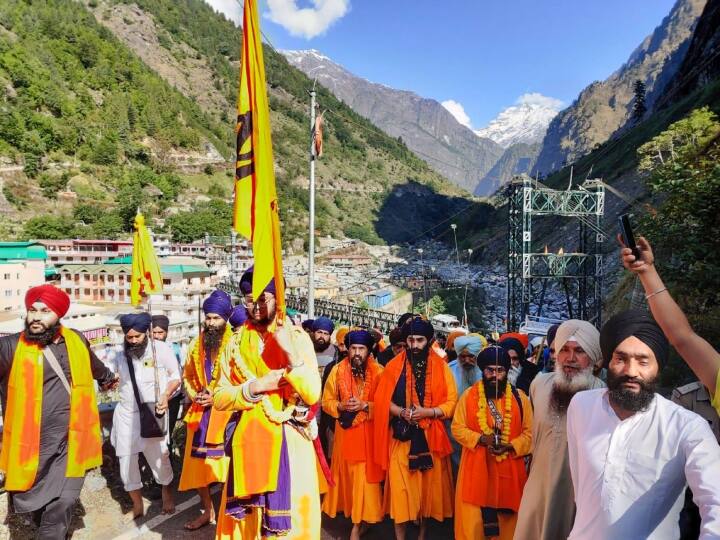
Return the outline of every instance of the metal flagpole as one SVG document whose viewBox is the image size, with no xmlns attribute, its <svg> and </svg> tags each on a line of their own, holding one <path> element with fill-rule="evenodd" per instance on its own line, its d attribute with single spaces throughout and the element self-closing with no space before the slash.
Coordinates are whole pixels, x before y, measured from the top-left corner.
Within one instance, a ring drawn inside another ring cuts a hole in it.
<svg viewBox="0 0 720 540">
<path fill-rule="evenodd" d="M 151 323 L 147 336 L 150 342 L 151 350 L 153 361 L 154 373 L 155 401 L 156 407 L 160 397 L 160 388 L 159 371 L 155 346 L 152 333 L 152 325 Z M 151 300 L 152 296 L 148 294 L 148 313 L 152 318 Z M 158 413 L 156 408 L 156 416 L 160 417 L 166 413 Z"/>
<path fill-rule="evenodd" d="M 310 95 L 311 99 L 310 114 L 311 137 L 310 154 L 310 175 L 309 198 L 309 238 L 308 271 L 308 318 L 314 319 L 314 292 L 315 272 L 314 265 L 315 243 L 314 233 L 315 223 L 315 144 L 314 136 L 316 99 L 315 80 Z"/>
</svg>

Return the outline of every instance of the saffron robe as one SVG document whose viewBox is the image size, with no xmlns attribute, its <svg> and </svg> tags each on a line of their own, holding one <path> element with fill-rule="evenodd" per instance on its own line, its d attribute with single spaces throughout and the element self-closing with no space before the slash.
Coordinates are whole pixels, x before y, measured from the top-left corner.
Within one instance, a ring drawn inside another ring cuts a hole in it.
<svg viewBox="0 0 720 540">
<path fill-rule="evenodd" d="M 463 447 L 455 495 L 455 539 L 460 540 L 474 540 L 484 537 L 481 506 L 508 509 L 513 513 L 498 512 L 500 539 L 512 539 L 517 518 L 517 512 L 527 478 L 525 470 L 524 457 L 529 453 L 531 445 L 533 416 L 531 403 L 523 391 L 517 390 L 522 406 L 522 413 L 512 394 L 512 417 L 509 442 L 514 448 L 514 454 L 499 462 L 485 447 L 477 447 L 481 434 L 477 416 L 479 409 L 478 401 L 479 397 L 478 386 L 484 383 L 480 381 L 463 393 L 458 403 L 452 423 L 453 436 Z M 494 400 L 498 412 L 505 413 L 505 397 Z M 488 426 L 495 426 L 488 406 L 486 413 Z M 468 501 L 468 495 L 483 502 L 479 506 Z"/>
</svg>

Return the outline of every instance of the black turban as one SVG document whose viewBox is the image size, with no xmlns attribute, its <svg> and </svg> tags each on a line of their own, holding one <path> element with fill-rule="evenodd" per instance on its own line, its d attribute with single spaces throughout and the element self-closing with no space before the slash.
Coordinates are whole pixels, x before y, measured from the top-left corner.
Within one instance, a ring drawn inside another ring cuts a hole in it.
<svg viewBox="0 0 720 540">
<path fill-rule="evenodd" d="M 164 315 L 153 315 L 152 318 L 152 328 L 160 328 L 166 332 L 168 331 L 170 322 L 168 317 Z"/>
<path fill-rule="evenodd" d="M 526 359 L 526 355 L 525 348 L 519 340 L 515 338 L 505 338 L 498 343 L 499 346 L 506 351 L 513 350 L 517 352 L 519 360 L 522 361 Z"/>
<path fill-rule="evenodd" d="M 424 336 L 429 340 L 434 337 L 434 329 L 430 322 L 418 316 L 416 316 L 405 323 L 402 329 L 403 333 L 404 339 L 411 335 Z"/>
<path fill-rule="evenodd" d="M 348 349 L 351 345 L 365 345 L 370 351 L 374 347 L 375 343 L 374 339 L 371 333 L 365 330 L 356 330 L 348 333 L 345 337 L 344 343 Z"/>
<path fill-rule="evenodd" d="M 641 310 L 631 309 L 615 315 L 603 325 L 600 334 L 600 343 L 605 367 L 607 367 L 617 346 L 630 336 L 636 337 L 649 347 L 654 353 L 660 368 L 664 367 L 669 353 L 669 343 L 661 329 L 649 313 Z"/>
<path fill-rule="evenodd" d="M 407 312 L 409 313 L 405 313 L 399 317 L 397 325 L 398 328 L 402 327 L 404 324 L 414 316 L 413 313 Z"/>
<path fill-rule="evenodd" d="M 390 344 L 391 346 L 404 341 L 403 337 L 403 333 L 401 328 L 396 328 L 392 330 L 391 330 L 389 334 L 389 338 Z"/>
<path fill-rule="evenodd" d="M 123 333 L 127 334 L 131 329 L 143 333 L 147 332 L 151 324 L 151 315 L 145 312 L 140 313 L 135 313 L 122 315 L 120 318 L 120 323 Z"/>
<path fill-rule="evenodd" d="M 548 329 L 546 342 L 548 346 L 552 345 L 555 339 L 558 329 L 560 325 L 559 324 L 555 324 Z"/>
<path fill-rule="evenodd" d="M 482 371 L 485 367 L 498 365 L 503 366 L 508 371 L 511 369 L 511 360 L 506 348 L 495 346 L 489 346 L 482 350 L 477 356 L 477 365 Z"/>
<path fill-rule="evenodd" d="M 312 326 L 313 328 L 314 319 L 308 319 L 304 321 L 302 321 L 301 326 L 305 331 L 311 331 L 313 330 Z"/>
</svg>

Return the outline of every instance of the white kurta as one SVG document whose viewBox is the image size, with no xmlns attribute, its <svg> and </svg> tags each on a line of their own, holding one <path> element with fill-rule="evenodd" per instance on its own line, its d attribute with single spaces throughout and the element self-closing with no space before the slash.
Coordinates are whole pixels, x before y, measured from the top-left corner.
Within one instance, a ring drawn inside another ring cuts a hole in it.
<svg viewBox="0 0 720 540">
<path fill-rule="evenodd" d="M 641 412 L 621 421 L 609 404 L 607 389 L 578 393 L 571 401 L 567 415 L 567 428 L 569 459 L 577 509 L 574 525 L 568 540 L 597 540 L 615 538 L 627 540 L 655 539 L 662 540 L 680 538 L 678 521 L 686 483 L 690 486 L 702 519 L 701 539 L 720 538 L 720 449 L 706 421 L 657 394 L 646 412 Z"/>
<path fill-rule="evenodd" d="M 105 360 L 106 365 L 115 373 L 119 375 L 119 388 L 120 400 L 115 409 L 113 417 L 113 425 L 110 440 L 115 449 L 117 457 L 135 454 L 143 451 L 146 443 L 164 441 L 164 438 L 143 439 L 140 435 L 140 418 L 123 346 L 121 345 L 110 350 Z M 144 403 L 155 402 L 155 377 L 151 347 L 148 345 L 143 358 L 133 360 L 134 371 L 141 399 Z M 165 391 L 169 381 L 180 380 L 180 375 L 176 358 L 171 346 L 166 343 L 155 340 L 155 350 L 158 364 L 159 386 L 161 393 Z"/>
</svg>

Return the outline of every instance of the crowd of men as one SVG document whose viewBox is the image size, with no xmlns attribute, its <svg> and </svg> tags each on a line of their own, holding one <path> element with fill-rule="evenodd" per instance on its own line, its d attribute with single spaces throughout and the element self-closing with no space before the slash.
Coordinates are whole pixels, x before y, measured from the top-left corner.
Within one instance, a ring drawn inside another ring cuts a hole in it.
<svg viewBox="0 0 720 540">
<path fill-rule="evenodd" d="M 420 540 L 428 537 L 429 518 L 439 522 L 452 518 L 455 539 L 575 539 L 720 538 L 720 471 L 718 370 L 720 357 L 713 347 L 694 333 L 657 274 L 650 246 L 641 238 L 641 259 L 623 249 L 624 267 L 640 275 L 651 312 L 633 310 L 617 312 L 599 330 L 589 322 L 572 319 L 552 327 L 544 338 L 529 340 L 527 334 L 509 333 L 492 338 L 459 330 L 440 340 L 426 318 L 409 312 L 401 317 L 387 339 L 376 329 L 340 327 L 324 316 L 296 325 L 278 318 L 273 280 L 258 298 L 252 297 L 252 268 L 241 277 L 242 302 L 236 307 L 227 293 L 215 290 L 203 303 L 204 321 L 199 335 L 184 351 L 168 341 L 168 317 L 133 312 L 119 318 L 125 340 L 99 361 L 82 335 L 61 325 L 71 299 L 51 284 L 33 288 L 26 295 L 27 314 L 24 332 L 0 339 L 0 395 L 4 419 L 0 465 L 15 513 L 32 513 L 41 539 L 65 539 L 86 472 L 102 463 L 100 426 L 94 381 L 101 390 L 119 389 L 111 436 L 123 485 L 131 500 L 133 519 L 145 514 L 139 456 L 140 452 L 161 489 L 163 514 L 175 512 L 173 474 L 169 448 L 179 417 L 187 428 L 178 490 L 196 490 L 202 502 L 201 512 L 183 525 L 191 531 L 213 524 L 218 539 L 320 538 L 321 515 L 343 515 L 352 522 L 351 540 L 358 540 L 367 528 L 390 517 L 398 540 L 405 539 L 408 527 L 417 527 Z M 699 383 L 675 390 L 672 402 L 658 394 L 658 381 L 672 344 L 698 375 Z M 209 491 L 212 483 L 224 486 L 216 509 Z"/>
</svg>

